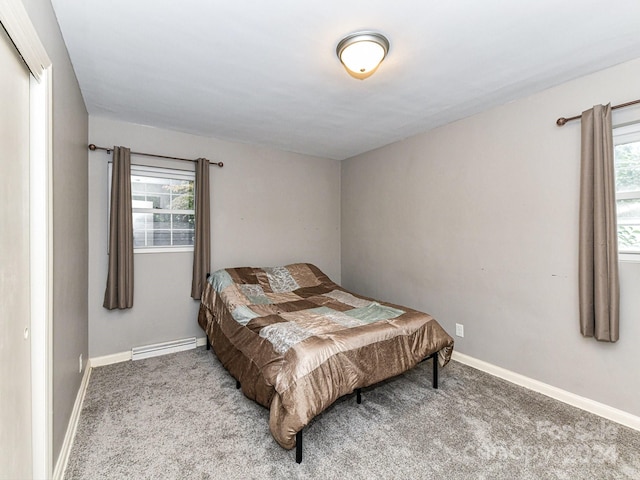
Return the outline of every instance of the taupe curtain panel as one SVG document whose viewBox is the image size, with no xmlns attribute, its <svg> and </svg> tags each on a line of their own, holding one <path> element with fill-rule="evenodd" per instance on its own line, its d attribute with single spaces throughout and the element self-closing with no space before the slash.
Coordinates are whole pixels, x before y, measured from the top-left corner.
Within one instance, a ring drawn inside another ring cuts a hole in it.
<svg viewBox="0 0 640 480">
<path fill-rule="evenodd" d="M 579 277 L 580 329 L 583 336 L 594 337 L 599 341 L 614 342 L 619 339 L 619 290 L 618 267 L 617 230 L 615 195 L 615 181 L 612 134 L 611 106 L 598 105 L 582 113 L 580 220 Z"/>
<path fill-rule="evenodd" d="M 196 165 L 195 186 L 195 232 L 193 266 L 191 296 L 193 299 L 200 299 L 203 288 L 206 281 L 206 275 L 210 270 L 210 200 L 209 177 L 209 161 L 203 158 L 199 158 Z"/>
<path fill-rule="evenodd" d="M 114 147 L 113 154 L 109 233 L 109 243 L 108 274 L 103 306 L 108 309 L 124 309 L 133 307 L 134 279 L 132 204 L 130 165 L 130 149 L 125 147 Z"/>
</svg>

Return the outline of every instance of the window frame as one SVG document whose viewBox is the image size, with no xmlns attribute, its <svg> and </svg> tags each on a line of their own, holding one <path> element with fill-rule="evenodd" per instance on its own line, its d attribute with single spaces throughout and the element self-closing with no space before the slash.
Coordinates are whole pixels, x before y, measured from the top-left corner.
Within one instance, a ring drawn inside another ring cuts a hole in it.
<svg viewBox="0 0 640 480">
<path fill-rule="evenodd" d="M 160 167 L 141 164 L 131 164 L 130 177 L 139 176 L 193 181 L 194 187 L 194 203 L 195 201 L 195 171 L 175 168 L 171 167 Z M 179 245 L 173 246 L 163 245 L 161 246 L 134 246 L 134 254 L 176 253 L 194 252 L 194 245 Z M 182 214 L 195 215 L 195 202 L 193 210 L 178 210 L 151 208 L 133 207 L 133 197 L 135 193 L 132 188 L 132 215 L 137 213 L 156 214 Z M 109 173 L 108 171 L 109 185 L 108 218 L 110 217 L 112 169 L 112 163 L 109 161 Z"/>
<path fill-rule="evenodd" d="M 614 151 L 616 146 L 631 143 L 636 143 L 640 142 L 640 121 L 635 121 L 615 126 L 613 128 L 613 143 Z M 620 224 L 620 218 L 617 213 L 617 204 L 618 200 L 640 200 L 640 190 L 625 192 L 618 192 L 617 189 L 615 193 L 616 205 L 616 219 L 618 224 Z M 619 260 L 627 262 L 636 262 L 640 263 L 640 251 L 633 252 L 631 251 L 620 251 L 620 245 L 618 242 L 619 255 Z"/>
</svg>

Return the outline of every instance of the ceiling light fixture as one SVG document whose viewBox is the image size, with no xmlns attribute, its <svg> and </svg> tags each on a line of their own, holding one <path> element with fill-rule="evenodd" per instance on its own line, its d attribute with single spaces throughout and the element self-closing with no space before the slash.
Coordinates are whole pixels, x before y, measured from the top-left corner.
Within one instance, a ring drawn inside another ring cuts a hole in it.
<svg viewBox="0 0 640 480">
<path fill-rule="evenodd" d="M 389 48 L 389 41 L 381 34 L 370 31 L 363 31 L 350 34 L 343 38 L 338 44 L 336 50 L 337 55 L 349 74 L 354 77 L 362 80 L 372 75 L 387 55 Z"/>
</svg>

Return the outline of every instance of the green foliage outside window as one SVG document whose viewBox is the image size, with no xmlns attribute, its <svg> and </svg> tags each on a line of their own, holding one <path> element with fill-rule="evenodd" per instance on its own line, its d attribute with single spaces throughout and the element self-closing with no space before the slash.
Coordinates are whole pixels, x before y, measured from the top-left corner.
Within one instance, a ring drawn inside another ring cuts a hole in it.
<svg viewBox="0 0 640 480">
<path fill-rule="evenodd" d="M 615 173 L 616 171 L 615 185 L 617 197 L 618 240 L 619 250 L 623 252 L 640 252 L 640 141 L 615 145 L 614 151 Z"/>
</svg>

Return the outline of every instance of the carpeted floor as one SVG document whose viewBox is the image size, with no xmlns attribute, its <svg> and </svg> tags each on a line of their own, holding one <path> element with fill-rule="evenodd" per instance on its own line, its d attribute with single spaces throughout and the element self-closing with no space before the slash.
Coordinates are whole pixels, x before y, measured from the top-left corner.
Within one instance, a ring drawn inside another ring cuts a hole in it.
<svg viewBox="0 0 640 480">
<path fill-rule="evenodd" d="M 336 479 L 341 478 L 454 479 L 640 479 L 640 433 L 455 362 L 441 369 L 440 390 L 431 389 L 431 362 L 426 362 L 403 375 L 363 391 L 363 403 L 357 406 L 354 395 L 343 397 L 305 428 L 303 462 L 295 464 L 295 450 L 284 451 L 271 436 L 268 427 L 268 411 L 244 397 L 214 355 L 202 348 L 176 354 L 101 367 L 93 370 L 64 479 Z"/>
</svg>

